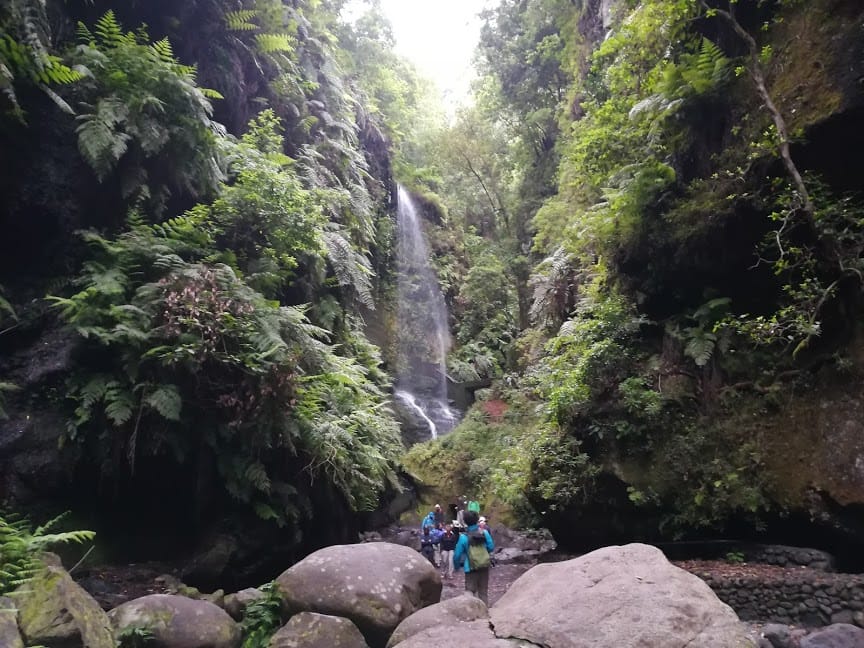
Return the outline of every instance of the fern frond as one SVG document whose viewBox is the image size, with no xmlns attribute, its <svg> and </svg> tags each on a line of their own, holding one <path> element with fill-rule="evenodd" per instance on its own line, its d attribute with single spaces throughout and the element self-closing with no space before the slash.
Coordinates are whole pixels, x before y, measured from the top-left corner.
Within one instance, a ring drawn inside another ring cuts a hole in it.
<svg viewBox="0 0 864 648">
<path fill-rule="evenodd" d="M 94 31 L 98 40 L 103 46 L 110 47 L 116 47 L 124 43 L 124 38 L 122 29 L 113 11 L 110 9 L 97 20 L 94 26 Z"/>
<path fill-rule="evenodd" d="M 234 31 L 253 31 L 259 28 L 257 24 L 249 22 L 259 14 L 256 10 L 239 10 L 237 11 L 227 12 L 224 16 L 225 23 L 228 29 Z"/>
<path fill-rule="evenodd" d="M 182 399 L 178 388 L 174 385 L 166 384 L 162 384 L 146 397 L 145 402 L 159 413 L 164 418 L 171 421 L 179 421 L 182 407 Z"/>
<path fill-rule="evenodd" d="M 328 254 L 328 259 L 341 286 L 349 288 L 355 292 L 360 302 L 368 308 L 374 309 L 375 305 L 372 293 L 372 285 L 371 278 L 373 273 L 370 262 L 366 257 L 355 250 L 351 244 L 339 231 L 324 231 L 323 238 Z"/>
<path fill-rule="evenodd" d="M 295 50 L 296 42 L 289 34 L 269 33 L 267 34 L 257 34 L 255 38 L 258 49 L 263 53 L 292 52 Z"/>
</svg>

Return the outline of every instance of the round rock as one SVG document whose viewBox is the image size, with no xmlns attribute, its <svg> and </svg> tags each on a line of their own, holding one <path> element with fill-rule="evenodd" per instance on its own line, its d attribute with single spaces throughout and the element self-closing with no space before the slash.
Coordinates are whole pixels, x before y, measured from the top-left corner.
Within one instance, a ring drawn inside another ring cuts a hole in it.
<svg viewBox="0 0 864 648">
<path fill-rule="evenodd" d="M 349 620 L 344 618 L 307 612 L 303 612 L 292 617 L 287 624 L 274 635 L 269 643 L 270 648 L 369 648 L 363 636 L 354 624 Z"/>
<path fill-rule="evenodd" d="M 283 597 L 283 611 L 288 616 L 305 611 L 348 618 L 358 627 L 372 648 L 383 647 L 398 624 L 417 610 L 440 601 L 442 582 L 439 572 L 415 550 L 396 544 L 377 542 L 351 545 L 334 545 L 315 552 L 290 568 L 277 578 L 277 582 Z"/>
<path fill-rule="evenodd" d="M 850 624 L 835 624 L 825 628 L 815 631 L 802 639 L 800 644 L 801 648 L 860 648 L 864 647 L 864 629 L 862 629 Z"/>
<path fill-rule="evenodd" d="M 460 623 L 488 619 L 489 615 L 486 605 L 479 599 L 468 593 L 462 595 L 419 610 L 402 621 L 393 633 L 386 647 L 391 648 L 415 635 L 420 633 L 429 628 L 438 627 L 453 627 Z"/>
<path fill-rule="evenodd" d="M 595 648 L 602 646 L 621 648 L 682 648 L 686 646 L 704 648 L 753 647 L 745 628 L 731 608 L 722 602 L 701 579 L 671 564 L 659 549 L 642 543 L 603 548 L 572 560 L 535 566 L 516 581 L 490 611 L 492 623 L 498 638 L 517 638 L 550 648 Z"/>
<path fill-rule="evenodd" d="M 152 631 L 157 648 L 236 648 L 240 645 L 241 634 L 238 626 L 226 612 L 210 602 L 192 599 L 181 596 L 162 594 L 153 594 L 129 601 L 112 610 L 108 615 L 116 631 L 119 632 L 130 626 L 142 626 Z"/>
</svg>

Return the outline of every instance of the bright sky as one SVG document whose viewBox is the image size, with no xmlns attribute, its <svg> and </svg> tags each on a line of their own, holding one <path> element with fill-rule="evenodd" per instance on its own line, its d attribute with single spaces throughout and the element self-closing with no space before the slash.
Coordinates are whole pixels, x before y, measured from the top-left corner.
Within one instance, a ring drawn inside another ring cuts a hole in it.
<svg viewBox="0 0 864 648">
<path fill-rule="evenodd" d="M 415 64 L 420 73 L 432 79 L 442 91 L 446 105 L 451 109 L 468 97 L 470 83 L 474 76 L 471 66 L 473 53 L 479 38 L 481 22 L 477 15 L 485 8 L 496 5 L 499 0 L 381 0 L 381 6 L 393 26 L 397 52 Z"/>
</svg>

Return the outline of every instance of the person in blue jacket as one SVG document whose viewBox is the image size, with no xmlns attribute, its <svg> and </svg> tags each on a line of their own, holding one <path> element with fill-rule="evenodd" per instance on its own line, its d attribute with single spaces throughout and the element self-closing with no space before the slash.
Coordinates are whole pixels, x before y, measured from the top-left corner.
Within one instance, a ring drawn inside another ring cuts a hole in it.
<svg viewBox="0 0 864 648">
<path fill-rule="evenodd" d="M 434 511 L 430 511 L 427 515 L 423 520 L 421 524 L 421 533 L 423 533 L 426 528 L 433 529 L 435 526 L 435 518 Z"/>
<path fill-rule="evenodd" d="M 472 593 L 488 605 L 489 560 L 485 561 L 485 566 L 473 570 L 468 559 L 469 547 L 472 537 L 480 539 L 482 533 L 482 539 L 485 543 L 485 548 L 490 557 L 494 549 L 494 543 L 488 530 L 480 530 L 478 526 L 479 516 L 476 511 L 464 511 L 464 521 L 467 526 L 466 532 L 461 534 L 455 548 L 453 559 L 456 566 L 462 565 L 465 576 L 465 590 Z"/>
</svg>

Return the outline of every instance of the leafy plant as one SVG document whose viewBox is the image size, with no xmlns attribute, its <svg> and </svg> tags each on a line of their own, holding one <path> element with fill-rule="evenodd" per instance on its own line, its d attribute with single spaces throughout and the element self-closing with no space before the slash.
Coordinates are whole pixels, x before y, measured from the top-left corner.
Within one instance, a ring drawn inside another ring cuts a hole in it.
<svg viewBox="0 0 864 648">
<path fill-rule="evenodd" d="M 71 68 L 52 52 L 52 36 L 45 3 L 38 0 L 11 0 L 0 7 L 0 92 L 6 99 L 17 117 L 22 120 L 24 114 L 14 87 L 22 82 L 37 85 L 60 109 L 73 114 L 71 107 L 50 87 L 71 84 L 82 79 L 84 75 L 79 70 Z"/>
<path fill-rule="evenodd" d="M 155 635 L 147 626 L 141 625 L 134 624 L 124 627 L 117 635 L 117 648 L 145 648 L 155 643 Z"/>
<path fill-rule="evenodd" d="M 728 563 L 733 564 L 743 564 L 745 561 L 745 556 L 742 552 L 738 551 L 732 551 L 726 553 L 724 558 Z"/>
<path fill-rule="evenodd" d="M 42 551 L 59 544 L 82 543 L 93 540 L 95 533 L 88 531 L 53 532 L 69 514 L 64 513 L 35 528 L 27 518 L 14 513 L 0 512 L 0 596 L 11 594 L 18 588 L 27 583 L 43 565 L 39 556 Z"/>
<path fill-rule="evenodd" d="M 92 30 L 79 23 L 78 33 L 81 44 L 73 54 L 73 62 L 87 73 L 82 85 L 86 100 L 80 107 L 77 130 L 79 151 L 102 182 L 120 167 L 119 182 L 124 199 L 147 205 L 155 216 L 160 216 L 171 193 L 184 190 L 196 198 L 212 194 L 222 172 L 216 157 L 215 138 L 222 128 L 210 119 L 212 109 L 207 97 L 219 98 L 218 93 L 198 88 L 195 79 L 195 68 L 180 63 L 175 57 L 167 38 L 151 44 L 144 28 L 134 32 L 125 32 L 110 9 L 95 24 Z M 166 175 L 161 168 L 169 161 L 171 172 Z"/>
<path fill-rule="evenodd" d="M 270 638 L 281 626 L 281 612 L 282 598 L 276 582 L 264 584 L 260 589 L 265 595 L 248 604 L 240 626 L 243 637 L 242 648 L 267 648 L 270 644 Z"/>
</svg>

